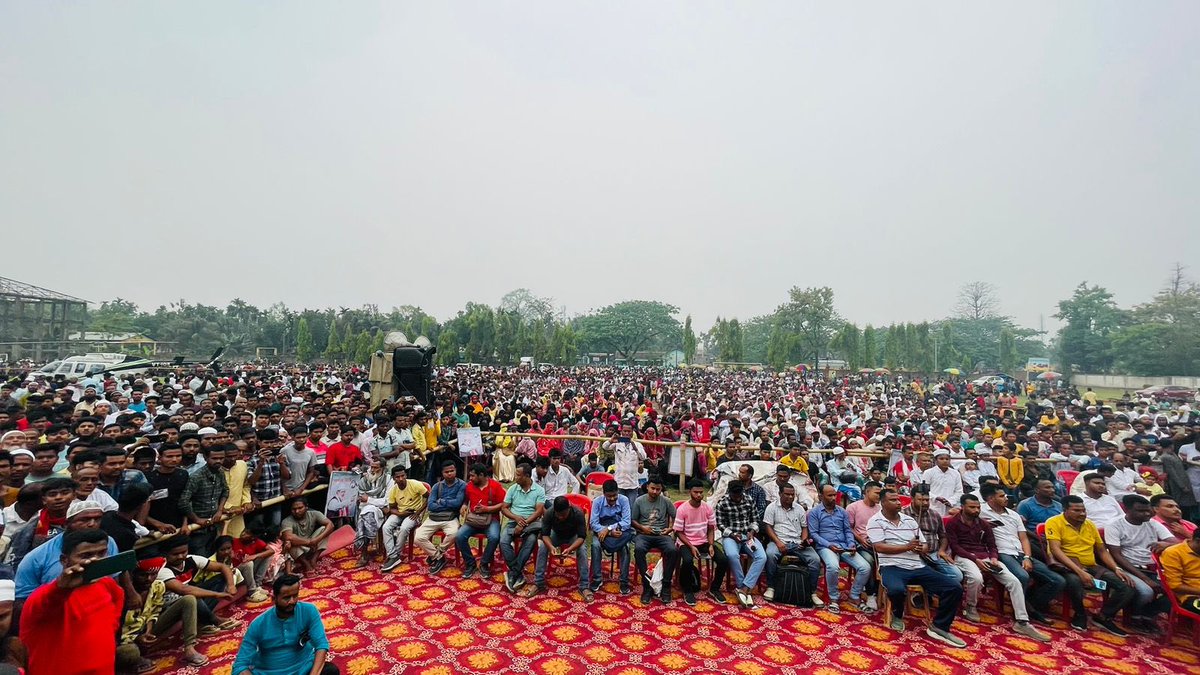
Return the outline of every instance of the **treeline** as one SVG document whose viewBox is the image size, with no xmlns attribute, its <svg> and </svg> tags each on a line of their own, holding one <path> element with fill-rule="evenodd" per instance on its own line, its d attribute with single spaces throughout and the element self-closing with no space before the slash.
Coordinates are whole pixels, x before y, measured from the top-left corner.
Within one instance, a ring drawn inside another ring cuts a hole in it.
<svg viewBox="0 0 1200 675">
<path fill-rule="evenodd" d="M 610 354 L 629 362 L 651 360 L 679 349 L 685 362 L 763 363 L 778 370 L 819 359 L 842 359 L 851 369 L 883 367 L 929 373 L 955 368 L 968 372 L 984 369 L 1018 371 L 1029 357 L 1053 357 L 1058 367 L 1079 372 L 1124 372 L 1141 375 L 1200 375 L 1200 291 L 1177 267 L 1165 289 L 1150 302 L 1127 309 L 1118 308 L 1107 290 L 1084 283 L 1057 306 L 1064 325 L 1049 346 L 1039 332 L 1016 324 L 1001 312 L 998 290 L 983 281 L 964 284 L 948 317 L 935 321 L 860 326 L 843 319 L 835 309 L 833 289 L 793 287 L 773 313 L 746 319 L 718 318 L 708 330 L 696 331 L 690 315 L 679 321 L 680 308 L 656 301 L 630 300 L 568 318 L 552 301 L 520 288 L 504 296 L 497 307 L 469 301 L 455 316 L 441 322 L 414 304 L 383 311 L 375 305 L 297 311 L 278 303 L 263 310 L 238 299 L 223 308 L 179 301 L 147 312 L 120 298 L 90 311 L 90 331 L 137 332 L 169 345 L 177 353 L 205 354 L 223 345 L 232 357 L 250 358 L 259 347 L 274 348 L 281 357 L 304 361 L 367 362 L 389 331 L 403 331 L 411 341 L 422 334 L 438 347 L 439 361 L 511 364 L 528 355 L 538 362 L 573 365 L 590 353 Z"/>
</svg>

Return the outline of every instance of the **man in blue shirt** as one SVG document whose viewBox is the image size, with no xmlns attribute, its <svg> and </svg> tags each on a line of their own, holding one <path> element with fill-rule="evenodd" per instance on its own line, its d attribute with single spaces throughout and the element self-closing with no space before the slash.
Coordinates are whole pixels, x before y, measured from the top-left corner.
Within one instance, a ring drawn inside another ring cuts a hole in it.
<svg viewBox="0 0 1200 675">
<path fill-rule="evenodd" d="M 601 567 L 605 553 L 615 553 L 620 571 L 620 590 L 623 595 L 631 592 L 629 581 L 629 556 L 628 545 L 637 533 L 631 526 L 631 507 L 628 498 L 619 491 L 617 480 L 609 479 L 602 486 L 603 494 L 594 500 L 590 520 L 590 527 L 592 531 L 591 590 L 596 593 L 603 584 L 603 579 Z"/>
<path fill-rule="evenodd" d="M 1026 529 L 1031 533 L 1036 533 L 1037 526 L 1044 523 L 1051 518 L 1062 513 L 1063 509 L 1061 502 L 1056 498 L 1055 483 L 1045 478 L 1037 482 L 1033 496 L 1023 500 L 1018 504 L 1017 512 L 1025 522 Z"/>
<path fill-rule="evenodd" d="M 542 519 L 545 512 L 545 490 L 533 482 L 529 464 L 518 464 L 515 471 L 515 483 L 509 487 L 501 512 L 509 520 L 501 534 L 500 548 L 508 568 L 506 575 L 506 586 L 510 592 L 515 592 L 527 583 L 524 571 L 541 531 Z M 519 551 L 514 551 L 513 540 L 521 538 L 521 547 Z"/>
<path fill-rule="evenodd" d="M 327 660 L 329 642 L 318 610 L 314 604 L 298 602 L 301 578 L 297 575 L 285 574 L 276 578 L 273 584 L 274 606 L 253 620 L 244 636 L 231 670 L 232 675 L 308 675 L 316 672 L 322 675 L 339 675 L 339 669 Z"/>
<path fill-rule="evenodd" d="M 838 492 L 836 487 L 826 483 L 821 490 L 821 504 L 808 512 L 807 519 L 810 536 L 814 541 L 825 570 L 828 596 L 827 610 L 835 614 L 840 613 L 838 583 L 839 561 L 844 562 L 855 569 L 855 575 L 850 591 L 850 601 L 857 604 L 870 576 L 871 568 L 864 558 L 857 553 L 857 544 L 846 511 L 836 504 Z M 862 602 L 859 608 L 861 612 L 869 612 Z"/>
<path fill-rule="evenodd" d="M 429 497 L 426 518 L 423 524 L 416 529 L 414 540 L 416 545 L 427 553 L 430 574 L 438 574 L 446 565 L 445 551 L 454 545 L 455 537 L 459 528 L 459 516 L 465 497 L 465 482 L 457 478 L 455 462 L 446 459 L 441 466 L 442 480 L 432 486 Z M 439 531 L 443 533 L 441 546 L 433 546 L 432 537 Z"/>
<path fill-rule="evenodd" d="M 39 587 L 57 579 L 63 574 L 61 565 L 63 534 L 58 534 L 30 552 L 21 562 L 16 571 L 16 600 L 22 601 L 31 595 Z M 92 529 L 99 529 L 103 514 L 100 504 L 92 501 L 75 501 L 68 507 L 64 532 Z M 116 542 L 109 536 L 108 541 L 107 556 L 113 556 L 119 552 Z"/>
</svg>

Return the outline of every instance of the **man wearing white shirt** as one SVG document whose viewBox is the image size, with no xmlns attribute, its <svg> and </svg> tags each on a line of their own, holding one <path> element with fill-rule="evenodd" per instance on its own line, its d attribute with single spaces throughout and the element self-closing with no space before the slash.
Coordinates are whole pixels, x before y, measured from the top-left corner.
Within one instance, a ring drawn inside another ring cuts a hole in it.
<svg viewBox="0 0 1200 675">
<path fill-rule="evenodd" d="M 1113 476 L 1105 478 L 1109 495 L 1118 500 L 1129 494 L 1139 493 L 1148 495 L 1149 491 L 1140 475 L 1133 469 L 1129 467 L 1128 457 L 1121 453 L 1112 454 L 1111 461 L 1115 469 Z"/>
<path fill-rule="evenodd" d="M 551 450 L 548 458 L 538 458 L 535 471 L 535 483 L 541 486 L 546 493 L 546 501 L 547 509 L 552 507 L 554 498 L 579 491 L 579 481 L 569 469 L 562 466 L 562 451 L 556 448 Z"/>
<path fill-rule="evenodd" d="M 1151 633 L 1157 632 L 1155 616 L 1168 608 L 1164 598 L 1158 598 L 1162 592 L 1157 576 L 1157 570 L 1152 557 L 1154 553 L 1161 553 L 1168 545 L 1179 541 L 1164 525 L 1153 519 L 1154 513 L 1148 500 L 1142 496 L 1130 494 L 1121 499 L 1125 510 L 1124 516 L 1109 523 L 1104 529 L 1104 539 L 1106 547 L 1116 563 L 1124 570 L 1136 594 L 1131 606 L 1129 626 L 1140 632 Z"/>
<path fill-rule="evenodd" d="M 1024 522 L 1016 511 L 1008 508 L 1008 496 L 998 485 L 988 485 L 982 490 L 984 500 L 979 517 L 991 524 L 1001 563 L 1021 582 L 1028 605 L 1028 614 L 1031 621 L 1043 625 L 1051 625 L 1045 616 L 1052 600 L 1058 599 L 1066 585 L 1064 578 L 1049 568 L 1045 563 L 1033 556 Z M 1030 584 L 1036 580 L 1036 587 Z"/>
<path fill-rule="evenodd" d="M 642 445 L 632 439 L 633 429 L 629 421 L 621 423 L 618 434 L 603 443 L 602 448 L 614 456 L 614 476 L 619 490 L 631 503 L 639 496 L 640 488 L 638 477 L 642 469 L 647 456 Z"/>
<path fill-rule="evenodd" d="M 1083 475 L 1085 488 L 1082 497 L 1088 519 L 1094 522 L 1098 528 L 1103 528 L 1110 522 L 1124 517 L 1124 512 L 1116 500 L 1106 492 L 1107 488 L 1105 478 L 1098 473 L 1093 472 Z"/>
<path fill-rule="evenodd" d="M 921 474 L 921 481 L 929 486 L 930 508 L 941 516 L 945 516 L 958 507 L 963 492 L 962 475 L 951 467 L 950 452 L 944 449 L 940 449 L 934 452 L 935 465 Z"/>
</svg>

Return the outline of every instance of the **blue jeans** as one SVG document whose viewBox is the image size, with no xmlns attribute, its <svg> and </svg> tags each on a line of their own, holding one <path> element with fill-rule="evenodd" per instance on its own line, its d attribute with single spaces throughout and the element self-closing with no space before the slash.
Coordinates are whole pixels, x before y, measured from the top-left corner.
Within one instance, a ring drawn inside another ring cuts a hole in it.
<svg viewBox="0 0 1200 675">
<path fill-rule="evenodd" d="M 807 569 L 811 588 L 815 590 L 818 584 L 821 567 L 821 560 L 815 549 L 793 542 L 785 542 L 785 551 L 780 551 L 773 541 L 766 546 L 766 562 L 765 569 L 768 587 L 774 587 L 780 559 L 784 555 L 796 556 L 800 558 Z"/>
<path fill-rule="evenodd" d="M 843 552 L 839 554 L 828 548 L 820 548 L 817 552 L 825 568 L 825 573 L 828 597 L 830 602 L 837 602 L 841 596 L 838 588 L 839 566 L 839 561 L 846 563 L 856 571 L 849 594 L 851 601 L 858 601 L 870 577 L 871 566 L 864 558 L 856 553 Z"/>
<path fill-rule="evenodd" d="M 500 540 L 501 531 L 499 519 L 493 518 L 486 529 L 478 529 L 463 524 L 458 531 L 455 538 L 455 544 L 468 570 L 476 568 L 477 563 L 471 551 L 470 539 L 477 535 L 486 535 L 486 542 L 482 561 L 482 565 L 485 569 L 489 569 L 494 560 L 495 552 Z"/>
<path fill-rule="evenodd" d="M 631 528 L 623 531 L 619 537 L 607 536 L 602 543 L 597 533 L 593 532 L 591 542 L 591 580 L 597 580 L 602 579 L 602 565 L 604 553 L 616 553 L 618 566 L 620 570 L 620 582 L 628 585 L 629 577 L 629 554 L 628 545 L 633 539 L 636 531 Z"/>
<path fill-rule="evenodd" d="M 753 590 L 756 586 L 766 564 L 767 556 L 762 544 L 756 539 L 752 538 L 745 542 L 738 542 L 731 538 L 723 538 L 722 543 L 723 549 L 728 560 L 734 577 L 735 589 L 748 588 Z M 743 573 L 740 557 L 741 553 L 752 557 L 748 570 Z"/>
<path fill-rule="evenodd" d="M 1027 572 L 1015 556 L 1007 554 L 999 554 L 999 560 L 1022 584 L 1026 591 L 1026 599 L 1030 608 L 1041 614 L 1048 613 L 1050 601 L 1056 599 L 1062 594 L 1066 584 L 1064 577 L 1050 569 L 1046 564 L 1035 558 L 1030 558 L 1033 567 L 1032 572 Z M 1036 581 L 1036 586 L 1030 589 L 1031 581 Z"/>
<path fill-rule="evenodd" d="M 519 551 L 514 550 L 513 541 L 515 537 L 514 532 L 517 523 L 509 521 L 503 529 L 500 539 L 500 549 L 508 568 L 508 575 L 515 580 L 524 576 L 524 569 L 541 534 L 540 527 L 532 529 L 526 528 L 520 536 L 521 542 Z"/>
<path fill-rule="evenodd" d="M 579 579 L 579 589 L 581 593 L 588 588 L 589 571 L 586 545 L 581 545 L 575 552 L 575 556 Z M 535 567 L 535 586 L 539 588 L 545 588 L 545 577 L 550 551 L 543 541 L 538 550 Z M 553 545 L 561 549 L 573 543 L 577 537 L 564 538 L 560 539 L 552 530 L 548 536 Z"/>
<path fill-rule="evenodd" d="M 956 566 L 939 557 L 930 557 L 935 563 L 929 567 L 951 579 L 954 583 L 961 584 L 964 577 L 963 572 Z"/>
<path fill-rule="evenodd" d="M 893 616 L 902 618 L 905 607 L 906 586 L 919 584 L 927 595 L 938 598 L 936 615 L 933 620 L 934 626 L 948 632 L 960 607 L 964 587 L 952 581 L 949 577 L 926 566 L 913 570 L 904 569 L 894 566 L 886 566 L 880 568 L 882 583 L 891 603 Z"/>
</svg>

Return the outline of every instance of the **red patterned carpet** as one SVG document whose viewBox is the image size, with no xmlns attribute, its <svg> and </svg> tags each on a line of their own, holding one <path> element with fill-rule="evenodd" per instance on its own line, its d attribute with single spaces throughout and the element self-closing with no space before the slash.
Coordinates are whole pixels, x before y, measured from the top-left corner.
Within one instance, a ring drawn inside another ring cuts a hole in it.
<svg viewBox="0 0 1200 675">
<path fill-rule="evenodd" d="M 355 570 L 349 550 L 335 552 L 322 568 L 327 577 L 306 581 L 302 598 L 317 605 L 323 614 L 335 660 L 345 674 L 364 675 L 371 673 L 438 675 L 465 673 L 537 673 L 541 675 L 703 673 L 762 675 L 769 673 L 894 673 L 1036 675 L 1051 673 L 1096 673 L 1115 674 L 1200 672 L 1200 653 L 1191 649 L 1185 635 L 1169 647 L 1143 638 L 1119 638 L 1093 630 L 1085 636 L 1068 630 L 1052 630 L 1055 640 L 1047 646 L 1016 635 L 1007 629 L 958 621 L 953 630 L 970 645 L 961 651 L 928 640 L 914 619 L 903 636 L 883 627 L 877 615 L 868 618 L 846 608 L 841 615 L 768 604 L 753 611 L 701 601 L 694 609 L 683 604 L 641 606 L 637 594 L 621 597 L 610 582 L 591 605 L 576 600 L 574 563 L 551 569 L 550 593 L 530 600 L 511 597 L 501 583 L 479 579 L 461 580 L 459 570 L 447 567 L 437 579 L 424 574 L 424 565 L 403 565 L 384 577 L 375 570 Z M 205 639 L 198 648 L 212 660 L 202 668 L 186 668 L 176 657 L 153 653 L 157 673 L 228 674 L 241 638 L 239 634 Z M 234 616 L 249 620 L 270 605 L 265 603 L 235 611 Z M 995 615 L 983 613 L 988 625 L 999 621 Z"/>
</svg>

